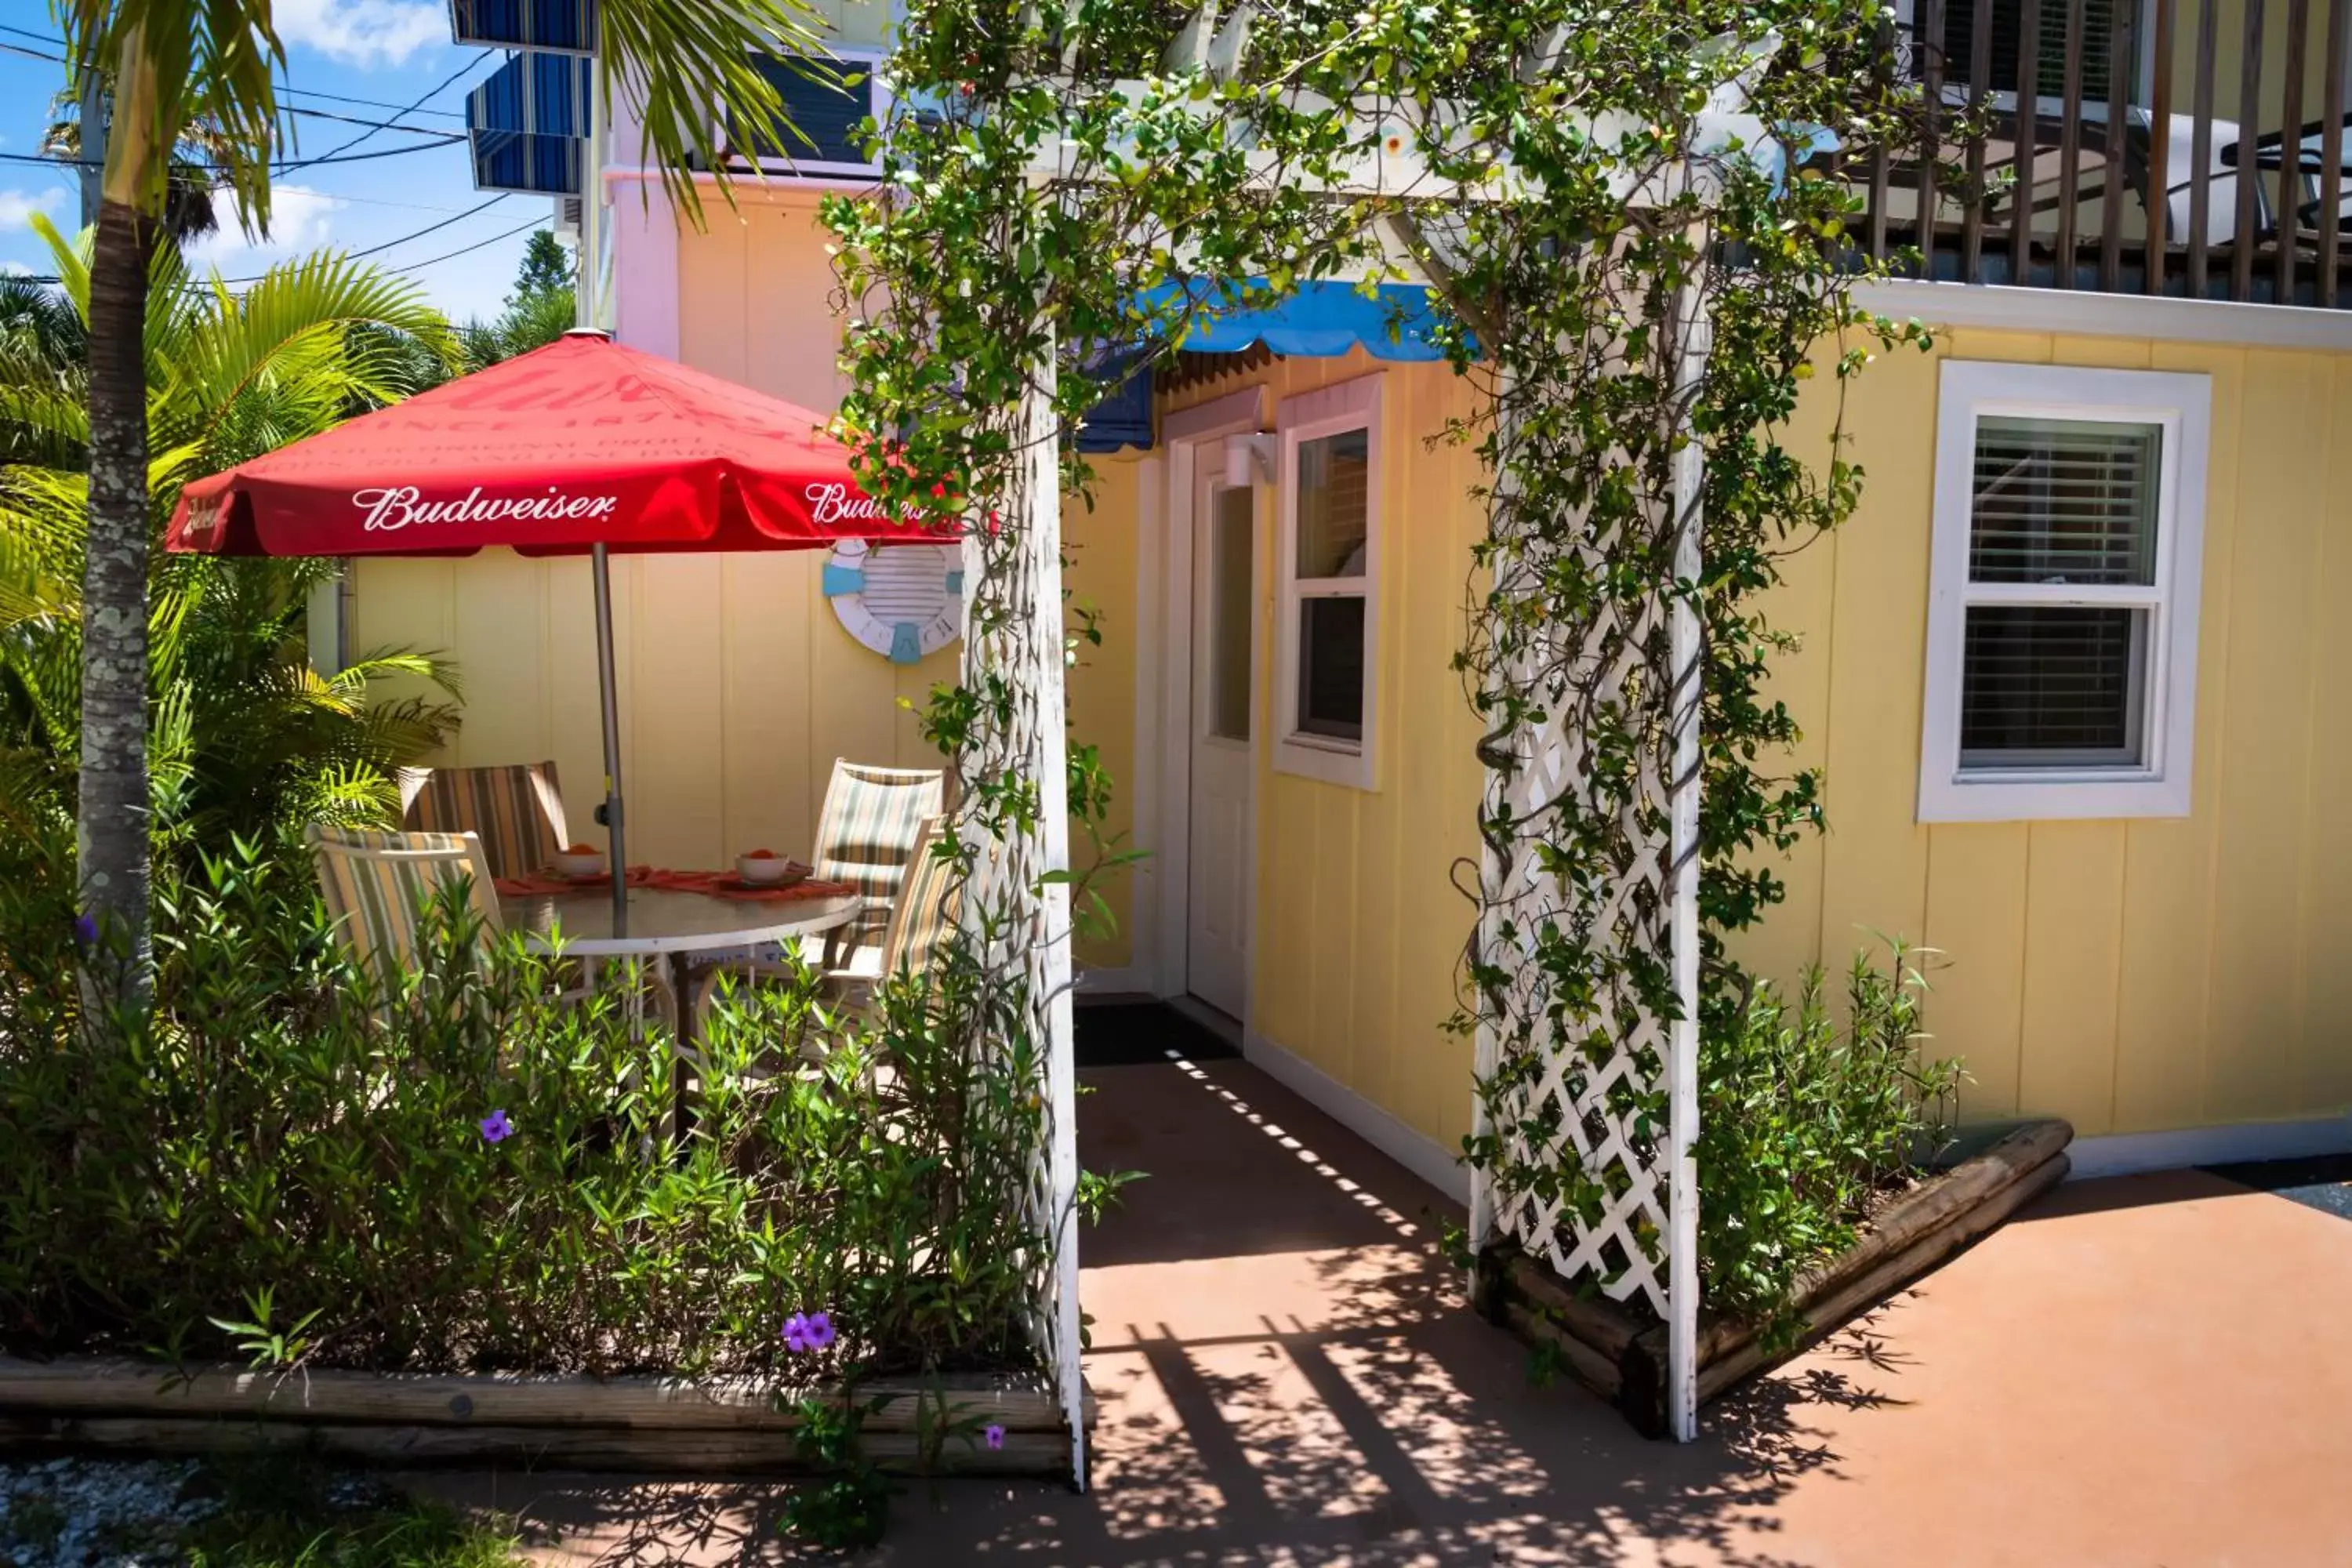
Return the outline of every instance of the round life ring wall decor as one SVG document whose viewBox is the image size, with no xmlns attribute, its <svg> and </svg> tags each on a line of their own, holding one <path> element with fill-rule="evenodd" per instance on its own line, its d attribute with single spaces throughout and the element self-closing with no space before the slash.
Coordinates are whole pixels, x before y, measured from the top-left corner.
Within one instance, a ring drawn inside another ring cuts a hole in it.
<svg viewBox="0 0 2352 1568">
<path fill-rule="evenodd" d="M 954 641 L 961 634 L 962 583 L 960 546 L 903 543 L 877 549 L 860 540 L 837 544 L 823 572 L 822 587 L 842 625 L 856 641 L 898 664 L 911 664 Z"/>
</svg>

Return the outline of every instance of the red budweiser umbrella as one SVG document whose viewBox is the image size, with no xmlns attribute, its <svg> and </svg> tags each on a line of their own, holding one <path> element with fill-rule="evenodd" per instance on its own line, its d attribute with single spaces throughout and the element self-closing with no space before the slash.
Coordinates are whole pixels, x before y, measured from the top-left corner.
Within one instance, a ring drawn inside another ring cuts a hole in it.
<svg viewBox="0 0 2352 1568">
<path fill-rule="evenodd" d="M 249 555 L 468 554 L 492 545 L 536 555 L 589 552 L 593 559 L 616 932 L 625 931 L 625 846 L 607 552 L 826 548 L 845 540 L 937 542 L 952 534 L 943 522 L 895 522 L 853 482 L 848 448 L 826 434 L 824 416 L 581 330 L 529 354 L 500 363 L 185 487 L 165 538 L 169 551 Z"/>
</svg>

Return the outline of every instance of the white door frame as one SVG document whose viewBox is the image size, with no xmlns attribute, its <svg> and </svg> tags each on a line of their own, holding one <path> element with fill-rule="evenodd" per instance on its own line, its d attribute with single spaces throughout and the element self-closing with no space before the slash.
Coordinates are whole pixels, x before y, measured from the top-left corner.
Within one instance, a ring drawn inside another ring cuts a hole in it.
<svg viewBox="0 0 2352 1568">
<path fill-rule="evenodd" d="M 1132 963 L 1153 994 L 1165 997 L 1186 994 L 1189 931 L 1192 685 L 1194 602 L 1194 481 L 1202 462 L 1223 465 L 1225 437 L 1265 431 L 1266 389 L 1252 386 L 1163 417 L 1164 487 L 1158 495 L 1159 539 L 1144 538 L 1139 557 L 1142 634 L 1139 659 L 1138 767 L 1149 793 L 1138 791 L 1138 837 L 1153 850 L 1149 861 L 1158 890 L 1138 900 L 1138 932 Z M 1264 563 L 1267 497 L 1259 494 L 1255 538 L 1259 556 L 1253 575 L 1252 651 L 1252 807 L 1244 829 L 1249 892 L 1244 902 L 1244 940 L 1254 944 L 1257 840 L 1255 783 L 1259 742 L 1265 731 Z M 1244 976 L 1243 1024 L 1250 1022 L 1255 965 Z"/>
</svg>

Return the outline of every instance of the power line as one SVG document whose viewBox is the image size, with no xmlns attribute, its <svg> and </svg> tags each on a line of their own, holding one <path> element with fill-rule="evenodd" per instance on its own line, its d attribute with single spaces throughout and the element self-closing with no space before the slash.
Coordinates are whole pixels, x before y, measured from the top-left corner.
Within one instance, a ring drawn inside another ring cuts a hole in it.
<svg viewBox="0 0 2352 1568">
<path fill-rule="evenodd" d="M 459 257 L 516 237 L 534 229 L 548 226 L 548 219 L 535 218 L 514 228 L 443 255 L 419 261 L 403 264 L 389 269 L 396 271 L 410 272 Z"/>
<path fill-rule="evenodd" d="M 334 121 L 382 130 L 393 130 L 418 135 L 446 136 L 453 133 L 445 128 L 431 128 L 408 125 L 394 121 L 377 121 L 301 105 L 281 103 L 278 107 L 278 113 Z"/>
<path fill-rule="evenodd" d="M 533 218 L 513 228 L 436 257 L 402 264 L 383 264 L 383 270 L 405 274 L 456 258 L 548 225 L 546 218 Z M 433 231 L 427 228 L 365 251 L 348 253 L 351 257 L 368 256 Z M 55 286 L 63 280 L 55 275 L 14 274 L 17 281 Z M 217 279 L 222 285 L 231 287 L 252 284 L 263 280 L 267 274 Z M 212 279 L 190 279 L 185 286 L 192 289 L 211 287 Z"/>
<path fill-rule="evenodd" d="M 403 112 L 415 112 L 463 120 L 462 111 L 412 106 L 407 109 L 387 101 L 286 85 L 277 89 L 280 96 L 299 97 Z M 65 46 L 62 38 L 27 29 L 0 26 L 1 31 L 61 48 Z M 43 54 L 14 45 L 0 44 L 0 47 L 36 58 L 65 64 L 67 57 L 62 54 Z M 354 121 L 360 123 L 375 123 L 371 121 Z"/>
<path fill-rule="evenodd" d="M 364 131 L 320 158 L 295 163 L 277 172 L 288 172 L 314 164 L 345 161 L 343 154 L 376 135 L 383 126 L 379 125 Z M 481 63 L 482 56 L 467 60 L 453 73 L 399 112 L 404 115 L 415 110 L 457 81 Z M 464 137 L 454 137 L 450 140 L 464 140 Z"/>
<path fill-rule="evenodd" d="M 446 227 L 486 210 L 506 200 L 510 193 L 500 193 L 471 208 L 412 233 L 365 249 L 347 253 L 347 258 L 355 258 L 373 256 Z"/>
<path fill-rule="evenodd" d="M 438 140 L 417 142 L 407 146 L 341 155 L 331 154 L 309 159 L 273 162 L 270 167 L 274 175 L 309 167 L 370 161 L 435 150 L 467 142 L 467 134 L 432 132 Z M 98 161 L 18 153 L 0 153 L 0 162 L 45 165 L 63 169 L 97 166 Z M 230 166 L 215 163 L 192 165 L 209 172 L 224 172 Z"/>
</svg>

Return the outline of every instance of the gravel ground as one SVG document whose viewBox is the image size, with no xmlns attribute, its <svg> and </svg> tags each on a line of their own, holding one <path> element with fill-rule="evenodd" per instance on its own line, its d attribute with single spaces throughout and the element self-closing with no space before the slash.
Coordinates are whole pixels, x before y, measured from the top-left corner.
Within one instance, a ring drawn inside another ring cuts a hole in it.
<svg viewBox="0 0 2352 1568">
<path fill-rule="evenodd" d="M 194 1461 L 63 1459 L 0 1465 L 0 1563 L 12 1568 L 127 1568 L 173 1563 L 180 1558 L 174 1544 L 179 1533 L 219 1510 L 218 1489 Z"/>
<path fill-rule="evenodd" d="M 180 1543 L 185 1532 L 220 1515 L 226 1506 L 221 1480 L 200 1461 L 70 1458 L 0 1465 L 0 1568 L 172 1568 L 186 1560 Z M 380 1482 L 358 1474 L 321 1478 L 319 1492 L 303 1491 L 329 1510 L 364 1510 L 383 1506 L 396 1495 Z M 288 1485 L 306 1488 L 308 1483 L 289 1474 Z"/>
</svg>

